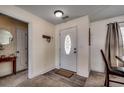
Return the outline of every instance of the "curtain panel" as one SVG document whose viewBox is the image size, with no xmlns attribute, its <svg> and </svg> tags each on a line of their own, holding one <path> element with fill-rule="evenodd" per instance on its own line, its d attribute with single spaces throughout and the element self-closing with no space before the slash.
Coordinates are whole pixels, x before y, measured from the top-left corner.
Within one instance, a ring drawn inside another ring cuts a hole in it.
<svg viewBox="0 0 124 93">
<path fill-rule="evenodd" d="M 108 26 L 106 38 L 105 49 L 105 54 L 108 61 L 111 67 L 117 67 L 123 65 L 120 61 L 119 63 L 119 60 L 116 59 L 115 56 L 122 56 L 123 54 L 123 41 L 120 28 L 119 24 L 116 22 L 115 23 L 111 23 L 106 26 Z"/>
</svg>

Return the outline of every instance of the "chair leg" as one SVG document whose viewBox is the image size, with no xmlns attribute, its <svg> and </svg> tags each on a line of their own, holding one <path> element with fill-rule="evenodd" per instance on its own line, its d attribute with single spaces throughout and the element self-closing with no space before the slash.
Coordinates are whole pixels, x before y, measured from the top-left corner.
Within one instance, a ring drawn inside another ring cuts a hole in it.
<svg viewBox="0 0 124 93">
<path fill-rule="evenodd" d="M 106 77 L 105 79 L 104 86 L 108 85 L 106 83 Z"/>
<path fill-rule="evenodd" d="M 107 74 L 106 79 L 106 86 L 109 87 L 109 74 Z"/>
<path fill-rule="evenodd" d="M 105 79 L 104 86 L 109 87 L 109 72 L 107 70 L 105 77 Z"/>
</svg>

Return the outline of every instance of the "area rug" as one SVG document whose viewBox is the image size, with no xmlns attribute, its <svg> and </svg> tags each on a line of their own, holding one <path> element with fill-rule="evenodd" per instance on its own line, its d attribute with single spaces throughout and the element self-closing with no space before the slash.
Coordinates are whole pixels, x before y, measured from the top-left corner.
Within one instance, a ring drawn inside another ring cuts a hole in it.
<svg viewBox="0 0 124 93">
<path fill-rule="evenodd" d="M 69 78 L 73 76 L 75 72 L 63 69 L 58 69 L 55 73 L 65 77 Z"/>
</svg>

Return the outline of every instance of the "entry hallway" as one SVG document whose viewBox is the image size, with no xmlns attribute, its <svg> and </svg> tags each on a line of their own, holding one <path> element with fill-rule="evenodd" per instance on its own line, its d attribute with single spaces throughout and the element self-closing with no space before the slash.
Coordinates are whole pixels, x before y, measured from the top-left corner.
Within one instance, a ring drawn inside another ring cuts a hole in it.
<svg viewBox="0 0 124 93">
<path fill-rule="evenodd" d="M 102 73 L 95 72 L 91 72 L 89 78 L 85 78 L 77 75 L 76 74 L 71 77 L 72 78 L 68 78 L 58 75 L 59 74 L 55 74 L 56 69 L 55 69 L 51 71 L 42 75 L 36 77 L 32 79 L 27 79 L 27 71 L 22 72 L 18 73 L 15 75 L 10 76 L 3 78 L 0 79 L 0 86 L 3 87 L 17 87 L 15 86 L 20 87 L 103 87 L 104 81 L 104 74 Z M 117 77 L 113 76 L 111 76 L 111 79 L 124 81 L 124 79 L 122 78 Z M 110 83 L 110 86 L 114 87 L 115 86 L 119 86 L 117 87 L 123 86 L 123 85 L 112 83 Z"/>
</svg>

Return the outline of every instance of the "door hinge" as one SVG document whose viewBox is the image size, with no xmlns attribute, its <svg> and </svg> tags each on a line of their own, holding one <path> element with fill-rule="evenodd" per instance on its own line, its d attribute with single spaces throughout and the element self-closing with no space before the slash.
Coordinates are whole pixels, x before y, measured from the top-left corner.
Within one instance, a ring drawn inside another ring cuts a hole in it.
<svg viewBox="0 0 124 93">
<path fill-rule="evenodd" d="M 61 63 L 59 61 L 59 65 L 61 68 Z"/>
<path fill-rule="evenodd" d="M 61 36 L 60 32 L 59 35 L 60 36 Z"/>
</svg>

